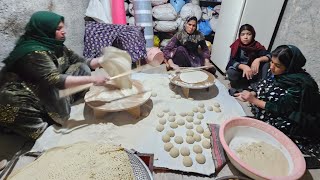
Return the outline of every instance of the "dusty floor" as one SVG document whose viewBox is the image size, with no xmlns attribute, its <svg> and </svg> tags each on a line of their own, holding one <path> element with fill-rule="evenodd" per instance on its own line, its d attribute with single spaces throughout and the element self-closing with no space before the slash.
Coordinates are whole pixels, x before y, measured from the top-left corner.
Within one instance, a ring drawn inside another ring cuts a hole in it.
<svg viewBox="0 0 320 180">
<path fill-rule="evenodd" d="M 19 136 L 12 134 L 4 134 L 1 130 L 0 133 L 0 160 L 5 159 L 10 160 L 15 154 L 17 152 L 22 149 L 26 151 L 30 150 L 33 145 L 33 142 L 30 142 L 23 138 Z M 212 179 L 212 177 L 198 176 L 198 175 L 179 172 L 162 172 L 158 173 L 154 173 L 154 179 L 168 180 L 179 179 Z M 320 179 L 320 170 L 309 170 L 302 179 L 306 180 L 319 179 Z M 232 165 L 228 165 L 222 170 L 223 174 L 228 174 L 241 175 L 241 173 L 235 169 Z M 217 77 L 227 88 L 229 83 L 225 76 L 218 72 L 217 73 Z M 248 103 L 243 103 L 245 102 L 238 101 L 241 105 L 245 111 L 246 115 L 251 116 L 252 114 L 249 107 L 248 108 Z"/>
</svg>

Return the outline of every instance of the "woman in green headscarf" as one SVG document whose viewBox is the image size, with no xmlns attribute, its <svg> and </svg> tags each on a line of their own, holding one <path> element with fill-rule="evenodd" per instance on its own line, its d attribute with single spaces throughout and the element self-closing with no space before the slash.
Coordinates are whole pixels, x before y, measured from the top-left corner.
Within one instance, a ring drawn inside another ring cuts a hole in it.
<svg viewBox="0 0 320 180">
<path fill-rule="evenodd" d="M 103 85 L 107 79 L 104 77 L 95 77 L 91 76 L 91 70 L 99 66 L 98 59 L 86 60 L 78 56 L 64 45 L 65 38 L 64 17 L 52 12 L 44 11 L 40 11 L 33 14 L 25 28 L 25 32 L 18 41 L 14 49 L 4 61 L 6 65 L 4 75 L 1 79 L 0 94 L 0 127 L 7 128 L 21 135 L 34 139 L 38 138 L 47 127 L 52 124 L 61 124 L 69 118 L 71 106 L 70 105 L 80 94 L 64 98 L 59 98 L 58 93 L 59 89 L 68 88 L 84 84 L 91 83 L 98 85 Z"/>
<path fill-rule="evenodd" d="M 283 45 L 276 48 L 272 53 L 272 61 L 270 67 L 272 75 L 259 83 L 257 92 L 250 92 L 246 91 L 237 94 L 238 97 L 249 102 L 253 105 L 252 111 L 256 118 L 266 122 L 274 126 L 289 136 L 298 146 L 303 153 L 315 156 L 320 160 L 320 106 L 317 105 L 320 101 L 319 87 L 313 78 L 302 68 L 305 64 L 306 60 L 304 56 L 298 48 L 292 45 Z"/>
</svg>

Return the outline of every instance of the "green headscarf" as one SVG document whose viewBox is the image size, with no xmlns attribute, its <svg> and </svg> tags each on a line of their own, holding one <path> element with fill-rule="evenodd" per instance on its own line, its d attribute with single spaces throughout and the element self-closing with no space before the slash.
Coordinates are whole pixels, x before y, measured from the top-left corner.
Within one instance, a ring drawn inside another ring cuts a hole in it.
<svg viewBox="0 0 320 180">
<path fill-rule="evenodd" d="M 30 19 L 25 28 L 25 33 L 20 38 L 17 42 L 14 49 L 4 61 L 7 67 L 9 67 L 22 57 L 31 52 L 36 51 L 55 51 L 63 46 L 64 40 L 55 40 L 55 33 L 59 23 L 64 21 L 64 17 L 52 12 L 44 11 L 38 11 L 32 15 Z"/>
</svg>

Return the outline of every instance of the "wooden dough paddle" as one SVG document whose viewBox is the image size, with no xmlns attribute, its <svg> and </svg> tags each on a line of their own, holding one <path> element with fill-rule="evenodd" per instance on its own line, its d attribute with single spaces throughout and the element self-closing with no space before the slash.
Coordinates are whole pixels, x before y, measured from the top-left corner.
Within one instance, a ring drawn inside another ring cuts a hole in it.
<svg viewBox="0 0 320 180">
<path fill-rule="evenodd" d="M 84 90 L 88 88 L 89 88 L 94 85 L 93 83 L 89 83 L 87 84 L 81 85 L 74 87 L 62 90 L 59 90 L 59 96 L 60 98 L 64 97 L 69 96 L 76 93 Z M 143 71 L 157 68 L 161 68 L 161 65 L 153 67 L 152 65 L 151 67 L 149 66 L 144 65 L 130 71 L 125 72 L 117 75 L 110 78 L 109 79 L 111 80 L 125 76 L 135 73 Z"/>
</svg>

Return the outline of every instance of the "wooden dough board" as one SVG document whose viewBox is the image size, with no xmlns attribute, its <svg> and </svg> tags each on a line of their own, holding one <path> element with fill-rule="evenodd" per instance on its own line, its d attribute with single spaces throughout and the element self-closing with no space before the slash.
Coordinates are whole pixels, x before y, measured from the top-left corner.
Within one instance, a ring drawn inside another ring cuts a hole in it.
<svg viewBox="0 0 320 180">
<path fill-rule="evenodd" d="M 183 92 L 184 96 L 188 98 L 189 96 L 189 90 L 192 89 L 205 89 L 210 87 L 214 85 L 214 81 L 215 79 L 214 75 L 204 70 L 200 70 L 208 75 L 208 78 L 204 81 L 196 83 L 189 83 L 185 82 L 180 79 L 180 73 L 177 73 L 170 78 L 170 82 L 176 85 L 181 87 Z"/>
<path fill-rule="evenodd" d="M 112 94 L 117 93 L 121 93 L 121 89 L 116 89 L 115 87 L 111 85 L 103 86 L 97 86 L 93 88 L 90 88 L 86 95 L 84 99 L 87 105 L 93 109 L 95 117 L 101 117 L 105 115 L 106 113 L 111 112 L 127 111 L 135 117 L 137 118 L 140 117 L 140 106 L 150 99 L 151 95 L 151 91 L 144 92 L 143 87 L 143 86 L 140 81 L 136 80 L 132 80 L 133 84 L 138 90 L 140 93 L 127 97 L 109 102 L 110 101 L 105 101 L 97 99 L 93 101 L 86 97 L 90 97 L 95 95 L 98 93 L 104 92 L 106 94 L 112 96 Z"/>
</svg>

